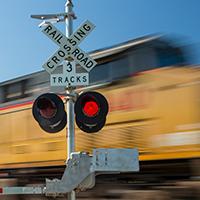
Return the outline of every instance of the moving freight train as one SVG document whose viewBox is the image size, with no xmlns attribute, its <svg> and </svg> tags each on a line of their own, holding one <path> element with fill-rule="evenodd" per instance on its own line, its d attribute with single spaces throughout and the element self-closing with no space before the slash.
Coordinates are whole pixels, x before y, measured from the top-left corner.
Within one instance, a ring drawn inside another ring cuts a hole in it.
<svg viewBox="0 0 200 200">
<path fill-rule="evenodd" d="M 76 151 L 85 151 L 90 152 L 94 148 L 138 148 L 141 165 L 141 172 L 134 176 L 134 180 L 151 182 L 153 177 L 148 174 L 155 174 L 163 180 L 180 179 L 188 180 L 192 175 L 198 173 L 191 163 L 198 162 L 200 156 L 200 71 L 198 67 L 191 66 L 186 49 L 177 46 L 165 38 L 153 36 L 141 38 L 89 53 L 99 63 L 90 73 L 90 87 L 77 88 L 77 91 L 83 91 L 96 90 L 103 94 L 109 102 L 109 111 L 106 124 L 102 130 L 95 134 L 86 134 L 76 127 L 75 134 L 75 141 Z M 67 154 L 66 137 L 66 129 L 56 134 L 48 134 L 41 130 L 32 115 L 32 106 L 34 99 L 41 94 L 52 91 L 64 96 L 64 88 L 50 88 L 48 72 L 43 71 L 0 83 L 0 132 L 1 138 L 0 143 L 0 177 L 28 178 L 43 174 L 45 178 L 48 175 L 53 177 L 58 175 L 64 168 Z M 131 176 L 125 175 L 130 184 Z M 79 67 L 78 72 L 84 71 Z"/>
</svg>

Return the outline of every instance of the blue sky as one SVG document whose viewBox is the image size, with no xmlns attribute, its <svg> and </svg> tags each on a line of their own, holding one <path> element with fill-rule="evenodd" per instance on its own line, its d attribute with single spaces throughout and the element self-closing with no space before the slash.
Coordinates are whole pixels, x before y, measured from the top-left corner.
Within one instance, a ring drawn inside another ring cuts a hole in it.
<svg viewBox="0 0 200 200">
<path fill-rule="evenodd" d="M 73 0 L 74 6 L 74 10 L 78 18 L 74 22 L 74 30 L 83 22 L 88 19 L 96 25 L 95 29 L 80 45 L 83 50 L 89 51 L 105 47 L 149 34 L 161 33 L 170 36 L 176 40 L 180 41 L 184 44 L 194 44 L 194 55 L 198 58 L 200 55 L 200 36 L 200 0 L 110 0 Z M 38 27 L 40 21 L 29 18 L 31 14 L 38 14 L 57 13 L 64 12 L 64 5 L 67 0 L 1 0 L 0 11 L 1 26 L 0 31 L 0 82 L 31 73 L 42 70 L 42 64 L 59 48 L 44 35 Z M 56 25 L 61 31 L 65 31 L 65 25 L 62 23 Z"/>
</svg>

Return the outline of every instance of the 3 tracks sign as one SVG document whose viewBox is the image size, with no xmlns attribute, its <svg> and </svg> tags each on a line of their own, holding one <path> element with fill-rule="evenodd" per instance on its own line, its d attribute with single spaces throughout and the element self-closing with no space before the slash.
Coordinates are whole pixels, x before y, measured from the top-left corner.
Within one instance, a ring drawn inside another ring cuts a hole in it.
<svg viewBox="0 0 200 200">
<path fill-rule="evenodd" d="M 51 74 L 50 78 L 50 82 L 51 86 L 64 86 L 69 85 L 74 86 L 89 85 L 89 74 L 87 73 L 76 73 L 75 70 L 76 67 L 74 66 L 76 65 L 75 62 L 71 62 L 67 61 L 69 62 L 64 62 L 63 67 L 63 74 Z"/>
</svg>

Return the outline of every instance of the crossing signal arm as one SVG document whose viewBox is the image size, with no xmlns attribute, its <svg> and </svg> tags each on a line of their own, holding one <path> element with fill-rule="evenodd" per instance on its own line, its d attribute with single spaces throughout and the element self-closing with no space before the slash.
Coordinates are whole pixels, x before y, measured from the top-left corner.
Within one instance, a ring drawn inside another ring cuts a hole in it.
<svg viewBox="0 0 200 200">
<path fill-rule="evenodd" d="M 135 149 L 115 149 L 109 148 L 107 149 L 101 148 L 99 149 L 94 149 L 92 155 L 88 155 L 87 153 L 83 152 L 78 152 L 72 153 L 66 164 L 66 168 L 63 175 L 61 179 L 54 179 L 52 180 L 46 179 L 46 183 L 45 187 L 4 187 L 0 188 L 0 195 L 15 194 L 44 194 L 48 196 L 59 196 L 60 194 L 64 194 L 69 192 L 73 190 L 85 190 L 94 187 L 95 183 L 95 178 L 94 178 L 96 174 L 109 174 L 125 172 L 139 172 L 138 151 Z"/>
</svg>

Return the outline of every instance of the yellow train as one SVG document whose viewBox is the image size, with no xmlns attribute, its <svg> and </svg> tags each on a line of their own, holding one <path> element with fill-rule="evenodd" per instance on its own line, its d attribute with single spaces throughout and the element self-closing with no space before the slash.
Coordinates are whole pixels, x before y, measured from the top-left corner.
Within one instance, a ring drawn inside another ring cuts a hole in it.
<svg viewBox="0 0 200 200">
<path fill-rule="evenodd" d="M 75 141 L 76 151 L 86 151 L 91 152 L 91 149 L 100 147 L 139 148 L 139 156 L 141 163 L 155 162 L 156 163 L 168 162 L 190 161 L 200 157 L 200 113 L 199 109 L 200 101 L 200 72 L 199 68 L 190 66 L 189 60 L 184 50 L 163 38 L 151 36 L 129 41 L 118 45 L 92 52 L 90 55 L 98 62 L 98 66 L 91 71 L 90 78 L 91 85 L 86 88 L 79 88 L 76 90 L 96 90 L 105 95 L 109 103 L 109 112 L 107 119 L 106 125 L 98 134 L 87 134 L 76 128 L 75 133 Z M 64 167 L 67 153 L 66 138 L 66 131 L 64 130 L 56 134 L 48 134 L 42 131 L 32 116 L 32 104 L 34 100 L 39 94 L 50 91 L 50 89 L 62 95 L 64 90 L 55 88 L 50 88 L 49 83 L 49 78 L 46 72 L 42 71 L 36 73 L 4 82 L 0 84 L 0 132 L 1 136 L 0 145 L 0 176 L 6 172 L 10 172 L 22 169 L 49 169 L 52 167 Z M 77 71 L 81 71 L 80 67 Z"/>
</svg>

